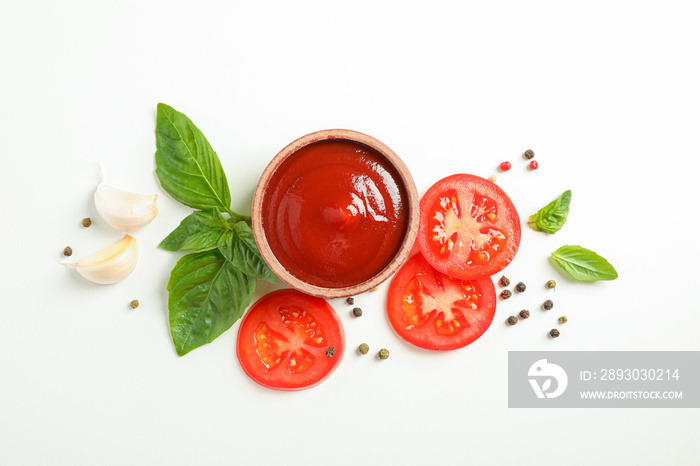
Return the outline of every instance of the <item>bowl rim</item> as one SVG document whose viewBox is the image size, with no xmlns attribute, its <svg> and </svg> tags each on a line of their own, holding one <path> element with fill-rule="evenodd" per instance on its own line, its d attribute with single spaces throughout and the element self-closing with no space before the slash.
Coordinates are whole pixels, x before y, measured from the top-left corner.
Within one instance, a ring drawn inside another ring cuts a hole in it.
<svg viewBox="0 0 700 466">
<path fill-rule="evenodd" d="M 419 198 L 414 181 L 406 165 L 394 151 L 382 142 L 364 133 L 345 129 L 326 129 L 307 134 L 295 140 L 283 148 L 269 163 L 260 177 L 253 196 L 251 220 L 254 236 L 263 258 L 278 278 L 292 287 L 310 295 L 326 298 L 338 298 L 355 296 L 378 287 L 398 270 L 409 257 L 417 237 L 419 221 Z M 286 159 L 303 147 L 320 141 L 337 139 L 346 140 L 366 145 L 380 153 L 398 173 L 406 192 L 407 198 L 408 223 L 405 237 L 392 260 L 377 274 L 362 282 L 344 287 L 324 287 L 306 282 L 293 275 L 277 260 L 268 243 L 263 226 L 262 217 L 263 198 L 273 174 Z"/>
</svg>

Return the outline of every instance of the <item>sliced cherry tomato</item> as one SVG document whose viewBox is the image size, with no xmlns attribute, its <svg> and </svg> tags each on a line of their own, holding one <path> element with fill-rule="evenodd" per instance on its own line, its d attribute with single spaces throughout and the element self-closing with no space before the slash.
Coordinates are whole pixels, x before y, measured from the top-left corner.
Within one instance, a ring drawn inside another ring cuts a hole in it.
<svg viewBox="0 0 700 466">
<path fill-rule="evenodd" d="M 490 181 L 476 176 L 464 174 L 456 174 L 443 179 L 434 184 L 423 197 L 420 204 L 420 226 L 417 240 L 422 254 L 431 266 L 443 273 L 455 278 L 470 279 L 493 275 L 503 269 L 512 261 L 519 247 L 521 232 L 520 220 L 514 205 L 502 189 Z"/>
<path fill-rule="evenodd" d="M 397 333 L 405 340 L 419 347 L 434 350 L 451 350 L 463 347 L 475 341 L 487 330 L 493 319 L 496 306 L 496 298 L 494 286 L 490 277 L 473 280 L 453 279 L 432 268 L 420 253 L 407 261 L 392 280 L 388 293 L 387 310 L 390 323 Z"/>
<path fill-rule="evenodd" d="M 281 390 L 297 390 L 312 387 L 322 382 L 335 370 L 343 356 L 345 341 L 344 331 L 341 321 L 331 306 L 323 299 L 307 295 L 295 290 L 286 289 L 267 294 L 255 303 L 242 321 L 237 338 L 237 354 L 240 364 L 247 375 L 256 382 L 266 387 Z M 334 347 L 334 353 L 327 350 Z"/>
</svg>

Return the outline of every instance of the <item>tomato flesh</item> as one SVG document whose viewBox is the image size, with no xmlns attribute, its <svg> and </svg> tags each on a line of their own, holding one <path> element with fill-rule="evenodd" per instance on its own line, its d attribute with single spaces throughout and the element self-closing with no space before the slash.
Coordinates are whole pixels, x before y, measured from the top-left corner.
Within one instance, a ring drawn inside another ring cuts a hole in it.
<svg viewBox="0 0 700 466">
<path fill-rule="evenodd" d="M 432 267 L 449 276 L 462 279 L 470 279 L 493 275 L 507 266 L 515 255 L 519 246 L 521 232 L 519 216 L 512 202 L 504 192 L 492 182 L 472 175 L 458 174 L 439 181 L 428 190 L 421 201 L 421 217 L 418 238 L 420 251 Z"/>
<path fill-rule="evenodd" d="M 451 278 L 432 268 L 420 253 L 405 263 L 392 281 L 389 290 L 387 302 L 387 310 L 390 323 L 396 332 L 405 340 L 421 348 L 436 350 L 449 350 L 461 348 L 473 342 L 485 332 L 492 322 L 496 305 L 495 289 L 490 278 L 471 280 L 464 280 Z"/>
<path fill-rule="evenodd" d="M 281 390 L 295 390 L 312 387 L 326 379 L 335 369 L 342 358 L 345 342 L 343 327 L 336 313 L 325 300 L 307 295 L 295 290 L 281 290 L 266 295 L 255 303 L 242 321 L 237 340 L 237 354 L 240 364 L 247 375 L 256 382 L 266 387 Z M 325 353 L 329 347 L 334 347 L 335 353 L 331 358 Z"/>
</svg>

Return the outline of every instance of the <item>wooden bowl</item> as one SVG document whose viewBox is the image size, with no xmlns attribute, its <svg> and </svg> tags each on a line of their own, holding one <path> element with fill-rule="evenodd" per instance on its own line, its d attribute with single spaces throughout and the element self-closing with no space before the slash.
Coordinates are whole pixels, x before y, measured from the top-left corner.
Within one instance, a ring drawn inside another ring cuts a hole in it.
<svg viewBox="0 0 700 466">
<path fill-rule="evenodd" d="M 385 144 L 365 134 L 349 130 L 339 129 L 332 129 L 315 132 L 302 137 L 289 144 L 276 155 L 265 169 L 256 187 L 252 205 L 252 226 L 256 241 L 264 259 L 278 277 L 291 286 L 307 294 L 325 298 L 336 298 L 354 296 L 375 288 L 395 273 L 409 257 L 417 235 L 419 220 L 419 199 L 413 179 L 408 169 L 400 158 Z M 263 224 L 263 200 L 272 176 L 284 161 L 301 148 L 313 143 L 333 139 L 345 140 L 365 145 L 377 152 L 395 169 L 405 190 L 408 219 L 406 233 L 402 243 L 393 258 L 380 272 L 362 282 L 342 287 L 324 287 L 301 280 L 286 269 L 277 259 L 268 243 Z"/>
</svg>

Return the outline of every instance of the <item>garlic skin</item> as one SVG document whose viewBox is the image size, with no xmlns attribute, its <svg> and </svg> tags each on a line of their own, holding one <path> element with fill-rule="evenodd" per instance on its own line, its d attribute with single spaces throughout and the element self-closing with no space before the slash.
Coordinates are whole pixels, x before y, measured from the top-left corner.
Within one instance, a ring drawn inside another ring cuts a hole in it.
<svg viewBox="0 0 700 466">
<path fill-rule="evenodd" d="M 113 245 L 92 254 L 77 263 L 65 264 L 75 266 L 78 273 L 90 281 L 100 284 L 110 284 L 118 282 L 124 279 L 133 271 L 137 264 L 139 247 L 136 239 L 132 236 L 127 234 L 118 242 Z"/>
<path fill-rule="evenodd" d="M 102 218 L 111 226 L 123 232 L 132 232 L 137 230 L 151 222 L 158 215 L 158 208 L 156 202 L 158 195 L 146 195 L 133 193 L 107 185 L 102 181 L 97 187 L 94 195 L 94 199 L 97 210 Z"/>
</svg>

